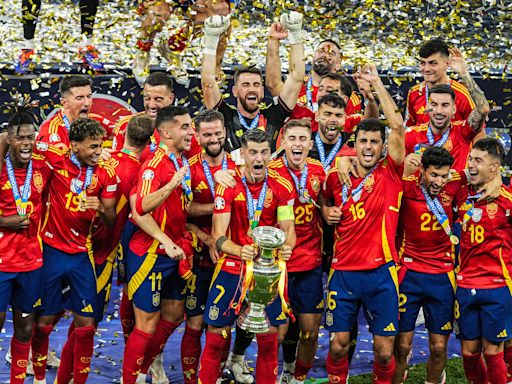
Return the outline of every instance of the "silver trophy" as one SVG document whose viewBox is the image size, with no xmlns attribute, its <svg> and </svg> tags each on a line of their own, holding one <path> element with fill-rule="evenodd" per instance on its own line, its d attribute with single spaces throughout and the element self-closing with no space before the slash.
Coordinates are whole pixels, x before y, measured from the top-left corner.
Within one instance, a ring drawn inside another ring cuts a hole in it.
<svg viewBox="0 0 512 384">
<path fill-rule="evenodd" d="M 248 301 L 248 305 L 245 311 L 238 319 L 238 325 L 243 329 L 249 332 L 256 333 L 265 333 L 269 331 L 270 327 L 270 322 L 264 308 L 273 302 L 276 298 L 278 294 L 278 283 L 281 272 L 278 266 L 276 254 L 285 242 L 286 236 L 284 232 L 278 228 L 267 226 L 261 226 L 252 230 L 252 237 L 259 250 L 258 254 L 254 260 L 253 279 L 251 283 L 251 288 L 247 295 Z"/>
</svg>

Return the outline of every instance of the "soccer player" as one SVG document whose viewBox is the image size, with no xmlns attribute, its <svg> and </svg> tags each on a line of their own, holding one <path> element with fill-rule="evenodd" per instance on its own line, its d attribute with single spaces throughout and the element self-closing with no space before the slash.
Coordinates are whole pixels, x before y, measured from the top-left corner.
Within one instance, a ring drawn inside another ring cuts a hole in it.
<svg viewBox="0 0 512 384">
<path fill-rule="evenodd" d="M 154 72 L 148 77 L 144 83 L 143 92 L 143 99 L 144 111 L 121 118 L 116 124 L 114 131 L 114 136 L 112 145 L 112 149 L 119 150 L 123 147 L 127 125 L 133 115 L 145 114 L 154 121 L 157 114 L 160 109 L 167 106 L 173 105 L 175 98 L 173 87 L 173 78 L 168 73 L 162 72 Z M 157 148 L 160 138 L 156 128 L 151 138 L 151 143 L 142 154 L 141 159 L 143 163 Z M 191 150 L 187 152 L 188 157 L 192 156 L 200 151 L 197 141 L 194 136 L 192 144 Z"/>
<path fill-rule="evenodd" d="M 101 220 L 96 219 L 93 225 L 95 229 L 92 238 L 93 252 L 97 282 L 98 300 L 96 320 L 97 325 L 103 318 L 104 309 L 108 303 L 111 289 L 113 264 L 117 254 L 119 242 L 130 211 L 130 192 L 137 183 L 137 177 L 140 166 L 140 158 L 141 154 L 150 141 L 153 130 L 153 121 L 146 115 L 136 115 L 130 120 L 126 131 L 126 140 L 122 149 L 112 154 L 111 163 L 114 168 L 118 183 L 116 194 L 116 208 L 117 216 L 115 225 L 113 229 L 108 228 Z"/>
<path fill-rule="evenodd" d="M 18 74 L 24 74 L 31 70 L 34 65 L 35 47 L 34 39 L 36 27 L 41 7 L 41 0 L 22 0 L 22 12 L 23 34 L 24 39 L 20 56 L 18 62 L 16 63 L 15 70 Z M 89 67 L 94 71 L 104 71 L 103 65 L 99 59 L 99 53 L 96 47 L 91 44 L 90 39 L 92 36 L 99 0 L 80 0 L 79 5 L 81 17 L 80 21 L 82 37 L 81 46 L 79 50 L 78 55 L 83 64 Z"/>
<path fill-rule="evenodd" d="M 401 179 L 405 154 L 403 121 L 395 103 L 380 79 L 375 65 L 365 67 L 361 76 L 369 82 L 376 93 L 388 122 L 390 130 L 387 141 L 387 154 L 383 157 L 384 144 L 386 137 L 385 126 L 375 118 L 361 121 L 355 134 L 355 144 L 358 177 L 352 176 L 350 186 L 341 184 L 335 169 L 329 172 L 324 190 L 326 202 L 322 213 L 327 223 L 336 225 L 336 240 L 327 300 L 326 326 L 331 333 L 331 342 L 326 364 L 330 382 L 346 384 L 348 372 L 348 353 L 350 342 L 350 331 L 362 303 L 374 340 L 374 360 L 373 383 L 391 383 L 394 371 L 393 345 L 398 326 L 398 290 L 395 264 L 397 253 L 394 244 L 402 188 Z"/>
<path fill-rule="evenodd" d="M 466 377 L 470 382 L 477 383 L 505 384 L 507 380 L 507 369 L 503 355 L 504 342 L 509 339 L 512 331 L 512 297 L 509 286 L 512 249 L 509 239 L 512 232 L 512 223 L 510 213 L 512 209 L 512 191 L 502 184 L 499 195 L 496 199 L 490 202 L 486 200 L 480 202 L 474 201 L 480 196 L 477 192 L 485 184 L 494 179 L 501 179 L 500 167 L 504 162 L 504 148 L 497 139 L 487 138 L 475 142 L 468 159 L 469 184 L 457 198 L 459 216 L 462 223 L 461 246 L 459 261 L 455 307 L 454 312 L 458 337 L 461 341 L 462 355 Z M 482 359 L 482 352 L 485 359 L 485 365 Z"/>
<path fill-rule="evenodd" d="M 199 143 L 203 149 L 202 153 L 196 155 L 189 160 L 191 176 L 191 187 L 194 197 L 194 203 L 189 211 L 188 220 L 190 227 L 202 242 L 200 250 L 195 252 L 192 272 L 193 276 L 187 282 L 185 310 L 187 320 L 181 346 L 181 353 L 182 367 L 185 384 L 196 384 L 199 360 L 201 353 L 201 338 L 204 326 L 203 315 L 210 284 L 213 275 L 214 265 L 218 259 L 218 252 L 211 236 L 211 231 L 215 185 L 214 176 L 217 171 L 222 170 L 235 169 L 235 164 L 224 150 L 226 133 L 223 115 L 215 110 L 205 110 L 195 117 L 194 123 Z M 196 203 L 202 207 L 203 211 L 193 211 Z"/>
<path fill-rule="evenodd" d="M 322 95 L 318 95 L 321 79 L 329 73 L 337 73 L 341 71 L 342 54 L 340 46 L 333 40 L 327 39 L 319 43 L 313 56 L 312 69 L 309 75 L 303 77 L 302 84 L 297 103 L 291 114 L 291 119 L 299 119 L 304 117 L 308 117 L 312 118 L 318 107 L 317 102 Z M 279 35 L 286 32 L 277 26 L 277 33 L 271 36 L 267 48 L 266 79 L 266 85 L 272 96 L 276 96 L 280 94 L 283 86 L 281 68 L 279 56 L 279 50 L 280 40 Z M 361 101 L 358 95 L 351 90 L 348 96 L 346 111 L 347 115 L 357 114 L 361 112 Z"/>
<path fill-rule="evenodd" d="M 455 159 L 453 167 L 458 170 L 464 169 L 472 141 L 482 128 L 486 117 L 490 111 L 490 107 L 483 93 L 469 73 L 467 64 L 458 48 L 450 48 L 450 66 L 460 77 L 475 102 L 475 109 L 469 114 L 465 120 L 453 121 L 452 119 L 458 108 L 456 102 L 456 94 L 452 87 L 445 84 L 439 84 L 429 88 L 428 105 L 428 123 L 413 127 L 406 135 L 406 150 L 407 154 L 415 152 L 420 153 L 428 146 L 442 146 L 447 149 Z"/>
<path fill-rule="evenodd" d="M 142 166 L 139 173 L 136 198 L 132 203 L 132 215 L 139 228 L 131 238 L 127 259 L 128 287 L 129 299 L 133 301 L 135 316 L 135 327 L 126 342 L 123 367 L 123 380 L 125 384 L 135 383 L 140 372 L 144 381 L 150 365 L 157 355 L 161 353 L 168 338 L 180 324 L 183 319 L 185 278 L 191 275 L 189 263 L 193 253 L 190 236 L 185 227 L 188 208 L 192 200 L 192 191 L 190 185 L 190 170 L 184 152 L 190 149 L 193 134 L 192 121 L 186 108 L 169 106 L 160 109 L 157 114 L 155 124 L 160 136 L 160 146 Z"/>
<path fill-rule="evenodd" d="M 423 44 L 419 51 L 419 65 L 424 81 L 412 87 L 409 91 L 407 98 L 407 126 L 416 126 L 421 125 L 430 121 L 429 105 L 430 89 L 438 85 L 447 85 L 451 87 L 455 94 L 455 111 L 452 117 L 454 121 L 463 121 L 467 119 L 472 110 L 476 107 L 471 95 L 465 85 L 455 80 L 450 79 L 447 73 L 448 66 L 457 72 L 453 65 L 450 49 L 446 43 L 439 39 L 433 39 Z"/>
<path fill-rule="evenodd" d="M 11 368 L 10 383 L 22 384 L 25 380 L 30 348 L 30 342 L 35 313 L 43 305 L 41 293 L 44 289 L 42 248 L 37 240 L 42 214 L 43 194 L 50 179 L 52 172 L 44 157 L 33 153 L 36 133 L 34 117 L 26 108 L 22 107 L 15 111 L 8 122 L 6 144 L 1 146 L 0 185 L 0 231 L 1 235 L 0 248 L 1 259 L 0 268 L 0 291 L 2 292 L 0 304 L 0 328 L 4 325 L 7 308 L 9 304 L 13 307 L 13 315 L 14 333 L 10 343 L 11 359 Z"/>
<path fill-rule="evenodd" d="M 65 283 L 70 283 L 69 304 L 74 316 L 74 337 L 67 340 L 64 349 L 73 349 L 73 354 L 63 356 L 57 375 L 58 382 L 68 382 L 71 378 L 68 374 L 72 372 L 74 383 L 85 383 L 89 374 L 94 342 L 94 317 L 97 310 L 96 299 L 96 278 L 93 264 L 88 253 L 92 246 L 90 240 L 92 235 L 91 230 L 93 220 L 98 215 L 109 228 L 113 227 L 116 218 L 115 199 L 117 184 L 114 168 L 110 162 L 98 163 L 104 131 L 97 121 L 87 118 L 79 118 L 71 124 L 69 132 L 71 151 L 67 156 L 51 147 L 44 151 L 54 169 L 49 188 L 48 208 L 40 234 L 43 243 L 44 273 L 45 284 L 44 309 L 38 318 L 32 342 L 32 355 L 36 383 L 44 383 L 46 360 L 48 349 L 48 337 L 53 327 L 53 317 L 63 309 L 64 301 L 62 289 Z M 67 361 L 72 356 L 73 361 Z"/>
<path fill-rule="evenodd" d="M 136 11 L 143 17 L 139 36 L 136 43 L 136 47 L 137 51 L 132 72 L 137 82 L 142 85 L 145 81 L 149 74 L 149 56 L 156 34 L 161 31 L 169 19 L 172 13 L 176 11 L 178 7 L 187 13 L 188 19 L 186 26 L 181 28 L 166 41 L 162 41 L 158 48 L 162 56 L 169 61 L 177 57 L 185 48 L 188 42 L 197 32 L 197 28 L 200 28 L 208 16 L 218 15 L 227 17 L 234 7 L 234 3 L 228 0 L 214 0 L 180 1 L 175 9 L 167 1 L 161 1 L 157 2 L 153 1 L 143 0 Z M 230 33 L 228 31 L 223 37 L 223 43 L 218 48 L 215 53 L 217 62 L 219 69 L 226 47 L 225 41 Z"/>
<path fill-rule="evenodd" d="M 325 172 L 321 162 L 308 157 L 309 151 L 313 145 L 311 138 L 311 126 L 309 120 L 289 120 L 283 127 L 283 140 L 285 155 L 269 164 L 269 169 L 274 170 L 282 177 L 288 180 L 295 188 L 294 212 L 295 220 L 296 244 L 291 257 L 287 263 L 288 279 L 288 294 L 292 308 L 297 317 L 299 330 L 298 350 L 292 352 L 294 360 L 297 352 L 297 359 L 294 366 L 286 366 L 286 360 L 283 366 L 283 372 L 287 371 L 294 379 L 293 383 L 303 383 L 312 365 L 317 347 L 319 327 L 324 309 L 323 300 L 322 261 L 322 226 L 320 210 L 318 203 L 325 178 Z M 293 347 L 297 348 L 297 344 L 293 343 Z"/>
<path fill-rule="evenodd" d="M 447 342 L 452 331 L 453 308 L 455 285 L 454 263 L 455 249 L 458 240 L 452 231 L 454 197 L 462 186 L 467 183 L 466 173 L 450 173 L 454 159 L 445 148 L 431 146 L 422 154 L 409 154 L 405 161 L 405 170 L 403 180 L 403 194 L 400 212 L 399 227 L 400 261 L 399 280 L 400 284 L 399 309 L 400 314 L 399 329 L 395 347 L 396 367 L 394 383 L 399 384 L 403 382 L 407 364 L 407 359 L 412 349 L 413 335 L 419 310 L 422 306 L 426 314 L 426 327 L 429 332 L 429 341 L 430 355 L 427 367 L 426 383 L 436 383 L 444 382 L 441 377 L 445 366 Z"/>
<path fill-rule="evenodd" d="M 45 151 L 50 145 L 65 154 L 70 147 L 69 131 L 71 124 L 80 117 L 89 117 L 99 122 L 105 130 L 105 138 L 111 136 L 108 125 L 103 123 L 103 117 L 96 114 L 89 114 L 92 104 L 92 82 L 90 78 L 86 76 L 74 75 L 63 77 L 59 84 L 59 90 L 61 98 L 62 109 L 40 126 L 37 138 L 37 150 L 40 146 Z"/>
<path fill-rule="evenodd" d="M 237 289 L 240 278 L 245 275 L 245 262 L 253 260 L 257 252 L 250 235 L 252 228 L 259 226 L 279 226 L 286 234 L 286 241 L 282 248 L 281 259 L 288 260 L 295 242 L 293 206 L 293 185 L 275 172 L 267 169 L 271 154 L 270 139 L 266 133 L 260 130 L 255 129 L 247 131 L 243 136 L 242 156 L 246 163 L 242 174 L 237 174 L 235 187 L 227 187 L 217 186 L 214 203 L 212 235 L 222 256 L 217 264 L 206 305 L 204 319 L 207 324 L 206 343 L 201 359 L 199 375 L 199 382 L 203 384 L 213 384 L 217 381 L 221 360 L 221 355 L 230 341 L 230 329 L 238 316 L 230 303 L 240 303 L 241 292 Z M 281 300 L 277 299 L 265 309 L 271 324 L 269 333 L 257 334 L 258 352 L 256 367 L 256 383 L 261 384 L 274 384 L 277 376 L 277 363 L 278 345 L 277 327 L 284 318 L 281 307 Z"/>
<path fill-rule="evenodd" d="M 231 106 L 223 101 L 222 94 L 215 76 L 215 53 L 218 45 L 219 37 L 229 26 L 229 19 L 225 17 L 215 16 L 208 18 L 205 22 L 205 38 L 201 76 L 202 90 L 206 107 L 212 109 L 218 109 L 224 116 L 227 133 L 227 151 L 232 152 L 241 148 L 242 137 L 245 131 L 257 128 L 266 131 L 271 138 L 271 150 L 275 151 L 277 138 L 282 125 L 295 105 L 305 71 L 304 56 L 302 38 L 302 14 L 295 12 L 281 16 L 281 23 L 274 23 L 270 30 L 270 36 L 275 35 L 279 24 L 286 29 L 290 46 L 290 73 L 274 103 L 264 108 L 259 107 L 264 95 L 263 79 L 260 71 L 255 68 L 242 68 L 235 73 L 233 93 L 237 100 L 237 106 Z M 236 156 L 231 152 L 234 161 L 238 162 Z M 283 32 L 281 38 L 287 34 Z"/>
</svg>

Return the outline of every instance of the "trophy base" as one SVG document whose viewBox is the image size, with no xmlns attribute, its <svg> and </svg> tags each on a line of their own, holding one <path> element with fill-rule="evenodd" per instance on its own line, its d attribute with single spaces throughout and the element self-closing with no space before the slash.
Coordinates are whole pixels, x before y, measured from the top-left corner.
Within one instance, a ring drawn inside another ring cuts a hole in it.
<svg viewBox="0 0 512 384">
<path fill-rule="evenodd" d="M 255 333 L 255 334 L 262 333 L 267 333 L 270 329 L 271 324 L 265 312 L 265 308 L 262 304 L 250 303 L 249 308 L 238 318 L 237 323 L 240 328 L 248 332 Z"/>
</svg>

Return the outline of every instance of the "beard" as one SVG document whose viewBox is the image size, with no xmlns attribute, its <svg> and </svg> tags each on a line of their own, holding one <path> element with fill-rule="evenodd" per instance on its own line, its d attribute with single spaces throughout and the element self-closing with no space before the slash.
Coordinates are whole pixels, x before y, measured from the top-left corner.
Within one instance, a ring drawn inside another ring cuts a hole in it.
<svg viewBox="0 0 512 384">
<path fill-rule="evenodd" d="M 332 65 L 326 61 L 319 61 L 313 63 L 313 67 L 312 68 L 315 73 L 322 77 L 326 75 L 332 71 Z"/>
<path fill-rule="evenodd" d="M 204 148 L 205 153 L 209 156 L 213 158 L 214 158 L 220 155 L 222 152 L 224 148 L 225 144 L 225 142 L 220 142 L 220 144 L 219 149 L 214 151 L 210 149 L 208 145 L 207 144 Z"/>
<path fill-rule="evenodd" d="M 251 107 L 253 106 L 248 106 L 246 100 L 241 98 L 239 98 L 240 102 L 245 110 L 249 113 L 251 113 L 256 112 L 259 108 L 259 104 L 261 101 L 262 100 L 258 100 L 258 104 L 255 105 L 257 106 Z"/>
</svg>

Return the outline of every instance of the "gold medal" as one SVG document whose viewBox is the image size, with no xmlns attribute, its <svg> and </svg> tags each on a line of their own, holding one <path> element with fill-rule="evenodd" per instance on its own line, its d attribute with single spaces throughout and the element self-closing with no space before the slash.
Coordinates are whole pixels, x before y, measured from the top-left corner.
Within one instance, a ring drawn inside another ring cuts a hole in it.
<svg viewBox="0 0 512 384">
<path fill-rule="evenodd" d="M 457 245 L 459 244 L 459 240 L 457 236 L 452 234 L 450 237 L 450 240 L 453 245 Z"/>
</svg>

